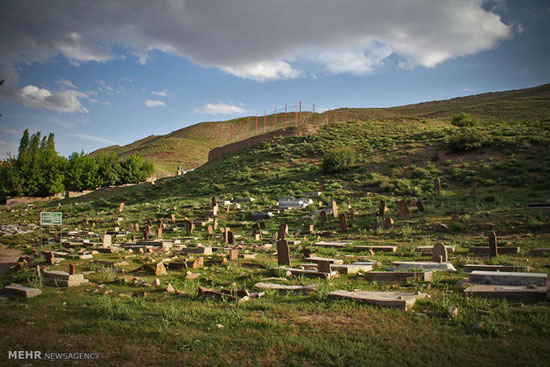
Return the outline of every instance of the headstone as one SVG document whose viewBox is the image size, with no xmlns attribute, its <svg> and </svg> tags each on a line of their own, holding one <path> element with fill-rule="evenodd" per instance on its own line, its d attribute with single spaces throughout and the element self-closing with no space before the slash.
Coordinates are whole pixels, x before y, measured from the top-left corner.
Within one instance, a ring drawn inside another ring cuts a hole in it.
<svg viewBox="0 0 550 367">
<path fill-rule="evenodd" d="M 73 275 L 76 274 L 76 266 L 72 264 L 70 265 L 69 266 L 69 275 Z"/>
<path fill-rule="evenodd" d="M 209 238 L 214 236 L 214 229 L 212 225 L 208 225 L 207 228 L 207 235 Z"/>
<path fill-rule="evenodd" d="M 162 236 L 163 232 L 162 227 L 158 227 L 157 230 L 157 237 L 158 239 L 162 239 Z"/>
<path fill-rule="evenodd" d="M 212 211 L 212 215 L 213 217 L 217 217 L 218 215 L 218 208 L 220 208 L 216 205 L 217 206 L 213 206 Z"/>
<path fill-rule="evenodd" d="M 378 216 L 383 216 L 387 210 L 385 201 L 384 200 L 380 200 L 379 210 L 378 212 Z"/>
<path fill-rule="evenodd" d="M 224 240 L 225 243 L 229 243 L 229 238 L 228 238 L 230 230 L 230 228 L 226 228 L 222 229 L 222 232 Z"/>
<path fill-rule="evenodd" d="M 314 232 L 314 224 L 310 224 L 309 227 L 309 232 L 312 233 Z"/>
<path fill-rule="evenodd" d="M 353 207 L 349 206 L 349 211 L 350 219 L 351 221 L 355 221 L 355 213 Z"/>
<path fill-rule="evenodd" d="M 331 263 L 328 261 L 318 261 L 317 263 L 317 267 L 319 272 L 327 273 L 331 273 Z"/>
<path fill-rule="evenodd" d="M 167 274 L 166 268 L 162 262 L 157 264 L 156 263 L 155 274 L 157 276 Z"/>
<path fill-rule="evenodd" d="M 285 239 L 287 234 L 288 234 L 288 226 L 286 223 L 282 223 L 279 228 L 278 235 L 277 239 L 279 240 L 283 240 Z"/>
<path fill-rule="evenodd" d="M 338 218 L 339 217 L 338 212 L 338 206 L 335 200 L 333 200 L 332 199 L 331 204 L 332 211 L 334 218 Z"/>
<path fill-rule="evenodd" d="M 237 260 L 238 258 L 239 250 L 237 249 L 231 249 L 229 253 L 229 260 Z"/>
<path fill-rule="evenodd" d="M 441 195 L 441 181 L 439 177 L 438 176 L 435 180 L 434 178 L 434 191 L 435 195 Z"/>
<path fill-rule="evenodd" d="M 189 235 L 191 235 L 193 233 L 194 229 L 194 225 L 191 221 L 186 219 L 184 222 L 186 230 L 186 234 Z"/>
<path fill-rule="evenodd" d="M 348 226 L 347 219 L 345 213 L 341 213 L 339 217 L 340 224 L 342 231 L 347 231 L 349 229 Z"/>
<path fill-rule="evenodd" d="M 214 231 L 217 230 L 218 222 L 217 218 L 214 218 L 212 226 L 213 226 Z"/>
<path fill-rule="evenodd" d="M 397 200 L 396 203 L 398 207 L 400 213 L 403 217 L 408 218 L 410 217 L 410 214 L 406 200 Z"/>
<path fill-rule="evenodd" d="M 232 231 L 227 231 L 227 243 L 229 244 L 233 244 L 234 242 L 234 235 Z"/>
<path fill-rule="evenodd" d="M 124 204 L 125 206 L 124 202 L 121 202 L 119 205 L 119 207 L 118 212 L 121 213 L 122 213 L 122 212 L 124 208 Z"/>
<path fill-rule="evenodd" d="M 254 223 L 252 226 L 252 230 L 255 231 L 259 231 L 260 229 L 260 227 L 258 223 Z"/>
<path fill-rule="evenodd" d="M 152 220 L 151 219 L 147 219 L 147 224 L 148 226 L 152 226 Z"/>
<path fill-rule="evenodd" d="M 193 261 L 192 268 L 195 269 L 202 267 L 204 263 L 204 259 L 203 257 L 199 257 Z"/>
<path fill-rule="evenodd" d="M 320 216 L 322 223 L 327 223 L 328 219 L 328 217 L 326 211 L 322 210 L 320 212 Z"/>
<path fill-rule="evenodd" d="M 216 207 L 217 205 L 217 201 L 215 196 L 212 196 L 211 200 L 211 204 L 212 208 Z"/>
<path fill-rule="evenodd" d="M 175 213 L 174 215 L 172 212 L 171 217 L 171 222 L 174 223 L 175 223 L 176 219 Z"/>
<path fill-rule="evenodd" d="M 391 228 L 393 226 L 394 222 L 394 221 L 391 217 L 387 217 L 384 219 L 383 226 L 386 230 L 387 229 Z"/>
<path fill-rule="evenodd" d="M 144 240 L 148 240 L 149 236 L 149 234 L 147 230 L 144 230 L 143 233 L 143 238 Z"/>
<path fill-rule="evenodd" d="M 105 247 L 111 247 L 112 243 L 112 239 L 111 235 L 109 235 L 105 234 L 103 237 L 102 246 Z"/>
<path fill-rule="evenodd" d="M 290 265 L 290 251 L 287 240 L 280 240 L 278 241 L 277 242 L 277 247 L 278 265 Z"/>
<path fill-rule="evenodd" d="M 472 197 L 474 197 L 476 196 L 477 188 L 477 180 L 474 178 L 472 178 L 471 183 L 471 191 L 470 193 Z"/>
<path fill-rule="evenodd" d="M 498 249 L 497 244 L 498 246 L 497 237 L 497 236 L 495 232 L 491 232 L 488 237 L 489 243 L 490 253 L 490 257 L 494 257 L 498 256 Z"/>
<path fill-rule="evenodd" d="M 432 261 L 440 263 L 449 261 L 448 260 L 448 256 L 447 249 L 445 245 L 441 243 L 436 243 L 433 248 L 432 253 Z"/>
<path fill-rule="evenodd" d="M 425 209 L 423 204 L 421 200 L 417 200 L 416 205 L 418 212 L 423 212 Z"/>
<path fill-rule="evenodd" d="M 136 223 L 135 222 L 134 227 L 135 232 L 139 232 L 140 231 L 140 227 L 138 223 Z"/>
</svg>

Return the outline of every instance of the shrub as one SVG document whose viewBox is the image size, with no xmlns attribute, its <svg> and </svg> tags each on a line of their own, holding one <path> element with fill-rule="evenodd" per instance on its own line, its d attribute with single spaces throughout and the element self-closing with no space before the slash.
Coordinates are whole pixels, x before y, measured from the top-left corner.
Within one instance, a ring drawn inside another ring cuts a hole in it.
<svg viewBox="0 0 550 367">
<path fill-rule="evenodd" d="M 346 170 L 354 164 L 356 160 L 356 152 L 352 149 L 348 147 L 338 148 L 332 149 L 325 153 L 324 158 L 323 156 L 322 171 L 325 173 L 333 173 L 342 172 Z"/>
<path fill-rule="evenodd" d="M 450 151 L 454 153 L 464 152 L 478 149 L 487 145 L 490 143 L 490 136 L 486 133 L 482 131 L 475 129 L 465 129 L 447 139 L 447 145 Z"/>
<path fill-rule="evenodd" d="M 468 114 L 463 112 L 453 117 L 451 123 L 453 126 L 462 127 L 472 127 L 477 125 L 477 124 L 470 114 Z"/>
</svg>

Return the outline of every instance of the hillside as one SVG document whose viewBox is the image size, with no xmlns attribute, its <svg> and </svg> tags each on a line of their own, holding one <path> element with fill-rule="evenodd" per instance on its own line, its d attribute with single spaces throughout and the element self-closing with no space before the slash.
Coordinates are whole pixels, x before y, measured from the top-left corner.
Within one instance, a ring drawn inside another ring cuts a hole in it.
<svg viewBox="0 0 550 367">
<path fill-rule="evenodd" d="M 447 121 L 453 116 L 461 112 L 467 112 L 479 119 L 494 121 L 539 121 L 550 117 L 550 83 L 538 87 L 500 92 L 486 93 L 477 95 L 389 108 L 342 108 L 320 113 L 303 112 L 301 116 L 301 127 L 311 131 L 328 122 L 341 121 L 353 121 L 370 119 L 415 117 L 416 118 L 437 118 Z M 264 130 L 263 115 L 258 118 L 258 130 L 256 130 L 256 116 L 251 116 L 225 121 L 199 123 L 164 135 L 147 137 L 125 146 L 113 146 L 94 151 L 92 155 L 111 152 L 124 156 L 136 153 L 152 161 L 155 165 L 156 175 L 160 177 L 174 175 L 178 166 L 188 169 L 202 165 L 207 161 L 209 149 L 244 139 L 268 131 L 281 128 L 285 118 L 284 114 L 277 114 L 277 126 L 274 115 L 267 116 Z M 286 117 L 287 126 L 295 126 L 295 113 L 288 113 Z"/>
</svg>

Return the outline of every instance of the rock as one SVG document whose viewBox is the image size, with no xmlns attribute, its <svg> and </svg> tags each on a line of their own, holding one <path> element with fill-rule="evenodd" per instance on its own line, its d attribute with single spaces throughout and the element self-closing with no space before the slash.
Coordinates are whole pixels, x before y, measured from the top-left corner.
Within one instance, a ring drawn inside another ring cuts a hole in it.
<svg viewBox="0 0 550 367">
<path fill-rule="evenodd" d="M 453 305 L 454 306 L 449 307 L 447 310 L 448 315 L 454 318 L 458 317 L 459 311 L 457 307 Z"/>
<path fill-rule="evenodd" d="M 155 279 L 153 284 L 158 287 L 159 285 L 160 287 L 161 282 L 160 284 L 160 280 L 161 279 L 157 278 Z"/>
<path fill-rule="evenodd" d="M 166 289 L 166 292 L 171 293 L 176 293 L 176 290 L 169 282 Z"/>
</svg>

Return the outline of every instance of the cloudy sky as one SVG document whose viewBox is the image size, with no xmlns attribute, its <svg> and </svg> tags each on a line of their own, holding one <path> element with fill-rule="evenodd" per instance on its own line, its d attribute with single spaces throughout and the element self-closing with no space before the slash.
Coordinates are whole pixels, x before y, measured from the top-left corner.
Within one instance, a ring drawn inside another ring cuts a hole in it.
<svg viewBox="0 0 550 367">
<path fill-rule="evenodd" d="M 200 121 L 223 120 L 241 116 L 269 113 L 301 100 L 305 109 L 323 110 L 341 107 L 385 107 L 492 91 L 530 87 L 550 82 L 548 35 L 550 31 L 550 4 L 544 0 L 235 0 L 47 0 L 5 0 L 0 2 L 0 78 L 6 81 L 0 88 L 0 158 L 16 151 L 23 129 L 55 133 L 57 150 L 64 155 L 83 150 L 87 152 L 113 144 L 125 144 L 152 134 L 164 134 Z"/>
</svg>

